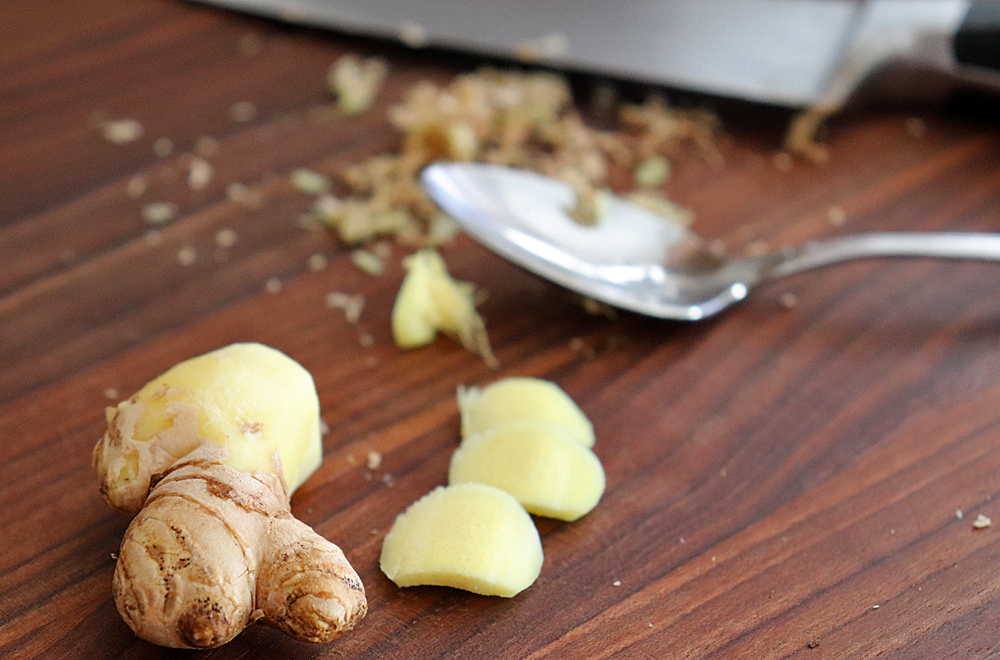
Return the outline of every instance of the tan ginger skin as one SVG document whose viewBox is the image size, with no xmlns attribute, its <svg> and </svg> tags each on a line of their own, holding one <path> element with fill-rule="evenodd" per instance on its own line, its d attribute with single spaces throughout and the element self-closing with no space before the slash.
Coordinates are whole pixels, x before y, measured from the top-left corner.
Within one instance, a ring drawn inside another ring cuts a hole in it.
<svg viewBox="0 0 1000 660">
<path fill-rule="evenodd" d="M 340 548 L 292 516 L 278 451 L 274 453 L 272 470 L 241 471 L 227 464 L 230 449 L 198 435 L 197 405 L 178 402 L 170 409 L 177 414 L 172 427 L 145 442 L 132 438 L 137 419 L 143 412 L 145 404 L 138 395 L 108 412 L 109 430 L 94 449 L 94 463 L 105 499 L 115 509 L 135 516 L 125 533 L 112 583 L 116 604 L 124 620 L 141 637 L 153 643 L 176 648 L 209 648 L 225 644 L 257 620 L 277 627 L 298 640 L 326 643 L 348 630 L 367 613 L 364 587 Z M 137 473 L 123 483 L 122 464 Z"/>
</svg>

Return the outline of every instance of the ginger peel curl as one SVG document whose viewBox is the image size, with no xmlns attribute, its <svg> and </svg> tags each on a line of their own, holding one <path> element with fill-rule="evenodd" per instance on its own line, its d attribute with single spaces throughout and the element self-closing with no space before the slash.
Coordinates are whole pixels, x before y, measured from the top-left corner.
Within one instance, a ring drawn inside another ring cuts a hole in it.
<svg viewBox="0 0 1000 660">
<path fill-rule="evenodd" d="M 109 430 L 94 449 L 94 463 L 105 499 L 112 508 L 135 516 L 126 531 L 112 583 L 116 604 L 124 620 L 143 639 L 174 648 L 211 648 L 227 643 L 256 620 L 269 624 L 304 642 L 328 642 L 351 628 L 367 613 L 364 585 L 339 548 L 290 514 L 288 479 L 297 486 L 317 467 L 320 454 L 318 399 L 309 373 L 282 353 L 258 344 L 236 344 L 177 365 L 108 413 Z"/>
</svg>

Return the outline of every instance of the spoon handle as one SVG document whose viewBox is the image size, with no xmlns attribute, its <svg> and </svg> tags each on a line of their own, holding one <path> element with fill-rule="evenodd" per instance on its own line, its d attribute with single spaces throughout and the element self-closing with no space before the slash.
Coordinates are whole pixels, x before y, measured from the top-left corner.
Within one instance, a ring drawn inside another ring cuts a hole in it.
<svg viewBox="0 0 1000 660">
<path fill-rule="evenodd" d="M 809 242 L 783 253 L 781 259 L 768 269 L 765 279 L 773 279 L 820 267 L 856 259 L 887 257 L 917 257 L 1000 261 L 1000 234 L 972 233 L 914 233 L 901 232 L 863 234 Z"/>
</svg>

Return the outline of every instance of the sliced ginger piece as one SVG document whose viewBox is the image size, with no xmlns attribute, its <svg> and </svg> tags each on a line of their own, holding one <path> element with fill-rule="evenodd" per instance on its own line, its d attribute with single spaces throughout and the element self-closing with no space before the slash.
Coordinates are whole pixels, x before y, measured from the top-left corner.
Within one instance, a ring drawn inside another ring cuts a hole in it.
<svg viewBox="0 0 1000 660">
<path fill-rule="evenodd" d="M 107 410 L 108 431 L 96 445 L 93 458 L 102 492 L 110 506 L 133 517 L 120 548 L 113 583 L 116 605 L 124 620 L 140 637 L 160 645 L 181 648 L 210 648 L 230 640 L 260 618 L 302 641 L 329 641 L 352 627 L 367 611 L 364 586 L 339 548 L 293 517 L 289 509 L 289 494 L 313 472 L 321 460 L 319 404 L 313 380 L 303 367 L 277 350 L 258 344 L 235 344 L 178 364 L 125 401 Z"/>
<path fill-rule="evenodd" d="M 539 535 L 529 514 L 512 496 L 501 490 L 484 484 L 466 483 L 435 489 L 414 503 L 397 518 L 384 540 L 380 561 L 381 570 L 398 586 L 432 585 L 453 587 L 484 595 L 512 597 L 532 584 L 538 577 L 544 559 Z"/>
<path fill-rule="evenodd" d="M 526 377 L 509 377 L 494 382 L 483 388 L 460 386 L 457 393 L 461 419 L 462 436 L 467 437 L 510 422 L 537 421 L 560 426 L 586 447 L 592 447 L 596 441 L 592 424 L 576 403 L 555 383 L 542 379 Z"/>
<path fill-rule="evenodd" d="M 495 486 L 514 496 L 530 513 L 572 522 L 590 512 L 597 504 L 604 492 L 606 481 L 602 465 L 596 455 L 561 427 L 538 421 L 507 422 L 465 438 L 452 456 L 449 473 L 449 484 L 476 482 Z"/>
<path fill-rule="evenodd" d="M 426 248 L 404 259 L 403 263 L 408 271 L 399 290 L 392 312 L 392 328 L 396 344 L 403 348 L 415 348 L 432 342 L 438 331 L 458 337 L 465 348 L 480 355 L 491 367 L 497 363 L 490 347 L 483 320 L 475 308 L 472 284 L 454 280 L 448 272 L 444 261 L 436 251 Z"/>
</svg>

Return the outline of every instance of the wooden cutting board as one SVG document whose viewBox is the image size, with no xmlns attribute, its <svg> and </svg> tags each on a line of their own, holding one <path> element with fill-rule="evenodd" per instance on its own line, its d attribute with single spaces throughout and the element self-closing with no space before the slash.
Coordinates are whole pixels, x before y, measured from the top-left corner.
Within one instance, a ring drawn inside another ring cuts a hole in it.
<svg viewBox="0 0 1000 660">
<path fill-rule="evenodd" d="M 1000 374 L 1000 265 L 912 260 L 857 262 L 767 286 L 731 312 L 697 325 L 587 312 L 573 296 L 512 266 L 462 236 L 441 251 L 454 275 L 489 293 L 481 308 L 500 366 L 495 370 L 448 338 L 412 352 L 394 346 L 388 321 L 407 249 L 394 247 L 383 275 L 366 275 L 329 233 L 303 231 L 297 222 L 311 201 L 286 183 L 288 172 L 301 166 L 328 172 L 398 145 L 385 111 L 418 79 L 445 83 L 477 61 L 277 24 L 169 0 L 7 3 L 0 11 L 0 530 L 0 655 L 6 658 L 193 658 L 139 641 L 118 616 L 110 593 L 114 558 L 127 521 L 105 508 L 89 464 L 92 446 L 104 431 L 104 409 L 181 359 L 236 341 L 262 341 L 288 353 L 314 373 L 327 426 L 324 465 L 293 497 L 293 513 L 342 546 L 366 584 L 371 611 L 354 632 L 327 646 L 303 645 L 261 626 L 209 655 L 221 658 L 979 658 L 997 650 L 1000 613 Z M 1000 142 L 995 101 L 968 96 L 932 106 L 865 105 L 829 123 L 829 164 L 774 164 L 787 112 L 709 99 L 695 100 L 719 112 L 727 135 L 721 169 L 695 158 L 678 160 L 666 189 L 675 201 L 694 210 L 696 231 L 738 250 L 757 243 L 774 247 L 850 232 L 900 230 L 1000 231 Z M 558 382 L 593 420 L 609 486 L 597 510 L 572 525 L 538 519 L 546 558 L 539 581 L 519 596 L 505 601 L 439 588 L 397 589 L 377 568 L 382 539 L 397 513 L 443 480 L 459 437 L 455 388 L 512 375 L 538 376 Z M 324 76 L 331 62 L 348 51 L 387 57 L 392 72 L 372 111 L 349 119 L 314 112 L 329 102 Z M 186 160 L 206 135 L 214 141 L 212 181 L 196 192 L 184 182 Z M 102 118 L 137 118 L 144 135 L 129 144 L 111 144 L 94 126 Z M 151 242 L 140 210 L 155 201 L 176 203 L 179 215 Z M 331 290 L 365 296 L 357 324 L 324 303 Z M 231 182 L 252 184 L 264 192 L 260 208 L 248 209 L 225 195 Z M 236 243 L 220 250 L 219 231 L 232 230 Z M 170 139 L 170 154 L 153 152 L 158 138 Z M 309 267 L 315 254 L 325 255 L 326 268 Z M 383 457 L 375 470 L 367 465 L 369 451 Z M 980 514 L 998 523 L 976 530 Z"/>
</svg>

